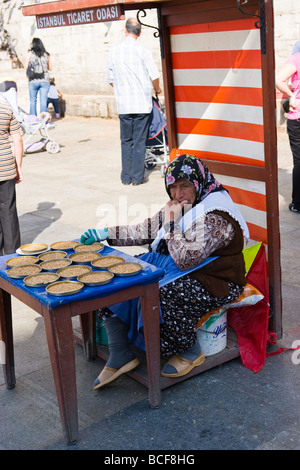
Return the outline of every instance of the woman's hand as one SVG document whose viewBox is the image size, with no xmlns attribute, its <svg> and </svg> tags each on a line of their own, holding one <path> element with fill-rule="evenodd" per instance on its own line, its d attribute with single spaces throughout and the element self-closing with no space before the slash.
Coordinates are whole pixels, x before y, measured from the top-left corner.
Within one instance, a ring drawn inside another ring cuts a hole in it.
<svg viewBox="0 0 300 470">
<path fill-rule="evenodd" d="M 299 98 L 299 96 L 295 96 L 295 94 L 293 94 L 290 98 L 289 105 L 290 111 L 294 111 L 298 108 L 300 103 Z"/>
<path fill-rule="evenodd" d="M 103 229 L 91 229 L 87 230 L 84 234 L 82 234 L 80 239 L 80 243 L 84 244 L 89 245 L 95 242 L 100 242 L 108 239 L 109 237 L 109 233 L 107 228 Z"/>
<path fill-rule="evenodd" d="M 185 204 L 189 204 L 187 200 L 185 200 L 180 203 L 178 201 L 174 200 L 170 200 L 165 206 L 164 211 L 165 216 L 164 219 L 164 224 L 174 221 L 178 220 L 177 219 L 181 218 L 182 213 L 182 209 L 183 209 Z"/>
</svg>

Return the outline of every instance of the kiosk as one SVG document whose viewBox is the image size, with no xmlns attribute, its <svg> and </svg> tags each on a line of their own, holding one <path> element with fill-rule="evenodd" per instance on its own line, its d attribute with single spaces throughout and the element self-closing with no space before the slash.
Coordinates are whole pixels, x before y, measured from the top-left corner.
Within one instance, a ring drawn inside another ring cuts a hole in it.
<svg viewBox="0 0 300 470">
<path fill-rule="evenodd" d="M 138 10 L 138 18 L 143 25 L 156 28 L 154 34 L 160 40 L 170 156 L 170 160 L 183 153 L 191 153 L 201 158 L 229 190 L 231 196 L 246 219 L 250 232 L 251 242 L 263 242 L 267 252 L 270 312 L 269 327 L 280 339 L 282 335 L 282 310 L 278 192 L 276 115 L 273 2 L 269 0 L 158 0 L 64 0 L 21 7 L 24 15 L 35 15 L 38 28 L 66 26 L 124 19 L 124 10 Z M 157 8 L 158 28 L 152 25 L 145 25 L 148 8 Z"/>
<path fill-rule="evenodd" d="M 272 0 L 108 0 L 65 0 L 22 6 L 23 15 L 35 15 L 38 28 L 58 27 L 124 19 L 124 10 L 138 10 L 138 18 L 146 27 L 147 9 L 157 8 L 158 27 L 151 25 L 160 41 L 170 156 L 170 161 L 179 154 L 190 153 L 202 158 L 213 173 L 228 189 L 232 198 L 246 219 L 250 232 L 250 243 L 263 242 L 267 252 L 269 312 L 269 329 L 275 333 L 278 339 L 282 336 L 282 312 L 277 159 L 277 151 L 273 6 Z M 195 374 L 238 356 L 236 347 L 234 353 L 225 349 L 223 353 L 217 354 L 214 360 L 206 361 Z"/>
</svg>

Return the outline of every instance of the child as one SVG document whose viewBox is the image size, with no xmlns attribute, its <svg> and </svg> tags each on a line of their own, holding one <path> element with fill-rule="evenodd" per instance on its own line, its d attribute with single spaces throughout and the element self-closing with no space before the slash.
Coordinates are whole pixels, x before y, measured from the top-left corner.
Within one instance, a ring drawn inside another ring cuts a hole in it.
<svg viewBox="0 0 300 470">
<path fill-rule="evenodd" d="M 54 78 L 50 78 L 50 87 L 47 100 L 47 106 L 51 103 L 53 106 L 56 114 L 56 118 L 59 118 L 60 116 L 59 103 L 59 98 L 62 98 L 62 95 L 55 85 L 55 80 Z"/>
</svg>

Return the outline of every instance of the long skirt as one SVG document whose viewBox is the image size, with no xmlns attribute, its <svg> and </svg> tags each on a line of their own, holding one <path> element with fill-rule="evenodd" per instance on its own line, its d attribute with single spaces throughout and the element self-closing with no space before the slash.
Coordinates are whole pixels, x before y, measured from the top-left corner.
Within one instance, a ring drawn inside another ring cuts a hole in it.
<svg viewBox="0 0 300 470">
<path fill-rule="evenodd" d="M 188 275 L 185 275 L 159 288 L 160 312 L 160 339 L 161 355 L 166 356 L 181 353 L 191 348 L 197 340 L 196 327 L 202 316 L 211 311 L 223 305 L 228 304 L 235 300 L 242 294 L 244 287 L 229 283 L 229 294 L 224 297 L 215 297 L 206 290 L 202 284 Z M 138 347 L 144 350 L 145 348 L 141 310 L 140 299 L 134 299 L 110 307 L 99 310 L 99 317 L 104 318 L 116 315 L 124 322 L 129 325 L 129 331 L 128 336 L 130 341 Z"/>
</svg>

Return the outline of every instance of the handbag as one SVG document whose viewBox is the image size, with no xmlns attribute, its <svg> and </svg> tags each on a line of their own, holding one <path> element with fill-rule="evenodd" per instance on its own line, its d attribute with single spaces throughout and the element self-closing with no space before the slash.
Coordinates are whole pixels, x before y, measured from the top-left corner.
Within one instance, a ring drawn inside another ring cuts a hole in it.
<svg viewBox="0 0 300 470">
<path fill-rule="evenodd" d="M 289 106 L 290 98 L 286 98 L 283 103 L 282 106 L 285 113 L 289 113 Z"/>
</svg>

